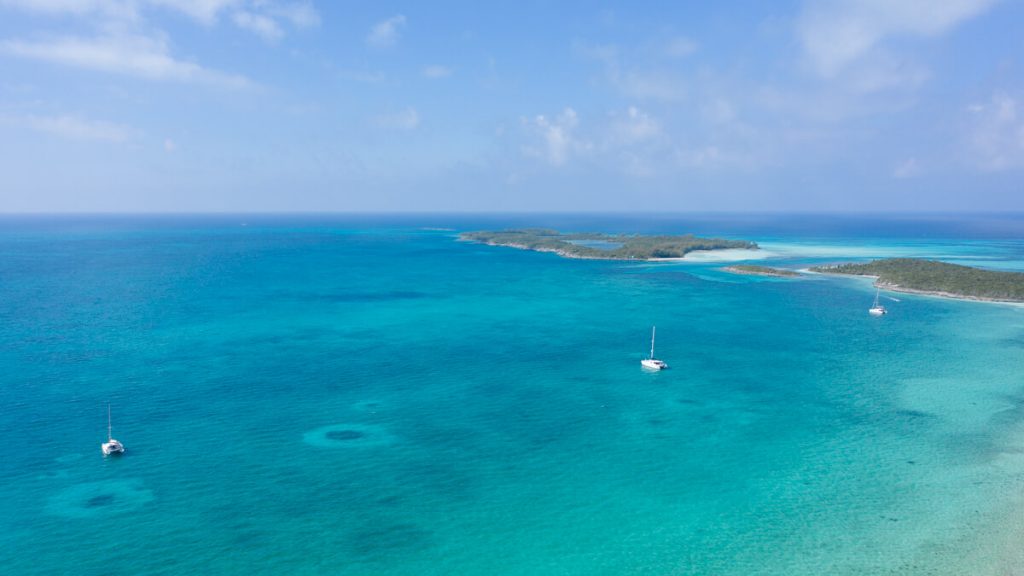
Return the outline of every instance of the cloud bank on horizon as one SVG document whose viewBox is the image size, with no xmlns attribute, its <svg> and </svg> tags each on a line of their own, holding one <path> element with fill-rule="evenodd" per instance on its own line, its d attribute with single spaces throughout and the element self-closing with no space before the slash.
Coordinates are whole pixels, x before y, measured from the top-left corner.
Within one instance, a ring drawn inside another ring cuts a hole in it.
<svg viewBox="0 0 1024 576">
<path fill-rule="evenodd" d="M 1024 210 L 1024 38 L 1024 4 L 997 0 L 828 0 L 676 6 L 617 2 L 598 10 L 586 3 L 497 7 L 449 3 L 348 6 L 309 0 L 0 0 L 0 154 L 6 182 L 0 192 L 0 211 L 389 211 L 803 211 Z"/>
</svg>

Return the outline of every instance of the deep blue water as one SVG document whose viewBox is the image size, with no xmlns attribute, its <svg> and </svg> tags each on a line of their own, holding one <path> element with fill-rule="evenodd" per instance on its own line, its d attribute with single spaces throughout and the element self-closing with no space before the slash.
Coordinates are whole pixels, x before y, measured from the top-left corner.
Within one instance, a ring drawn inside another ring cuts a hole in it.
<svg viewBox="0 0 1024 576">
<path fill-rule="evenodd" d="M 0 429 L 9 445 L 0 467 L 0 562 L 10 574 L 929 574 L 1007 572 L 993 535 L 1018 531 L 1024 514 L 1008 515 L 1024 477 L 1024 309 L 890 293 L 884 319 L 866 315 L 874 290 L 863 280 L 816 277 L 794 281 L 729 275 L 719 260 L 653 264 L 578 260 L 455 241 L 457 230 L 529 225 L 581 231 L 693 233 L 758 240 L 768 264 L 792 267 L 893 255 L 925 256 L 1002 269 L 1024 270 L 1024 218 L 1017 216 L 569 216 L 565 215 L 219 216 L 2 216 L 0 222 Z M 123 459 L 102 458 L 107 401 L 113 405 L 114 433 L 129 449 Z M 673 369 L 650 375 L 638 367 L 656 323 L 659 354 Z"/>
</svg>

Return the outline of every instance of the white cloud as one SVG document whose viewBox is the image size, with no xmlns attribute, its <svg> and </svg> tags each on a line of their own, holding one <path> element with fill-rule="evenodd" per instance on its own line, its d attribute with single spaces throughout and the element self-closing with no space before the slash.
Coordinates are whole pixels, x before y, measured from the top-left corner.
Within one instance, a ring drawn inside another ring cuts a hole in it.
<svg viewBox="0 0 1024 576">
<path fill-rule="evenodd" d="M 523 149 L 527 155 L 543 158 L 552 166 L 562 166 L 567 162 L 572 154 L 588 150 L 592 146 L 589 142 L 575 138 L 575 132 L 580 123 L 577 113 L 571 108 L 567 108 L 553 119 L 540 114 L 532 119 L 524 119 L 523 123 L 536 135 L 541 138 L 541 147 L 528 146 Z"/>
<path fill-rule="evenodd" d="M 366 39 L 367 44 L 373 47 L 382 48 L 391 46 L 397 43 L 400 37 L 400 29 L 404 28 L 406 23 L 406 19 L 404 15 L 399 14 L 376 24 L 372 27 Z"/>
<path fill-rule="evenodd" d="M 64 15 L 83 16 L 96 14 L 120 20 L 133 20 L 138 16 L 136 2 L 113 0 L 0 0 L 0 7 L 9 8 L 51 15 Z"/>
<path fill-rule="evenodd" d="M 129 140 L 134 132 L 127 126 L 105 122 L 85 119 L 78 116 L 69 115 L 51 116 L 38 116 L 32 115 L 21 118 L 13 119 L 35 130 L 72 140 L 114 142 L 123 142 Z"/>
<path fill-rule="evenodd" d="M 417 128 L 420 123 L 420 118 L 417 112 L 414 108 L 410 107 L 404 110 L 394 113 L 379 116 L 375 118 L 375 122 L 378 126 L 389 129 L 400 130 L 412 130 Z"/>
<path fill-rule="evenodd" d="M 206 68 L 194 63 L 175 59 L 170 55 L 166 41 L 137 35 L 121 35 L 93 38 L 64 37 L 48 41 L 30 42 L 13 40 L 0 43 L 0 53 L 86 69 L 138 77 L 154 80 L 203 83 L 235 88 L 249 86 L 250 82 L 243 76 L 229 74 Z"/>
<path fill-rule="evenodd" d="M 311 3 L 307 2 L 296 2 L 283 4 L 273 3 L 269 4 L 261 3 L 269 14 L 288 21 L 294 26 L 298 28 L 311 28 L 319 25 L 321 21 L 318 13 Z"/>
<path fill-rule="evenodd" d="M 179 13 L 205 26 L 216 25 L 223 14 L 230 14 L 236 25 L 268 39 L 281 37 L 283 33 L 278 20 L 290 22 L 295 28 L 306 28 L 319 25 L 320 16 L 309 1 L 285 2 L 270 0 L 0 0 L 0 6 L 51 15 L 67 15 L 98 19 L 100 24 L 109 26 L 113 23 L 142 22 L 141 12 L 152 9 L 165 10 Z"/>
<path fill-rule="evenodd" d="M 0 0 L 0 7 L 22 10 L 44 15 L 76 18 L 106 33 L 97 37 L 63 36 L 40 37 L 32 40 L 18 39 L 0 40 L 0 54 L 32 59 L 84 69 L 133 76 L 153 80 L 199 83 L 229 87 L 244 87 L 252 84 L 245 76 L 209 69 L 197 63 L 177 59 L 171 53 L 167 35 L 147 23 L 144 13 L 163 10 L 177 12 L 203 25 L 214 26 L 221 16 L 227 14 L 237 27 L 254 33 L 271 42 L 279 40 L 285 33 L 281 23 L 288 22 L 298 28 L 319 25 L 319 15 L 309 1 L 257 0 Z"/>
<path fill-rule="evenodd" d="M 241 28 L 251 31 L 271 42 L 279 40 L 284 34 L 282 30 L 275 20 L 265 15 L 244 11 L 238 11 L 233 14 L 234 23 Z"/>
<path fill-rule="evenodd" d="M 309 1 L 291 2 L 283 2 L 271 0 L 142 0 L 152 5 L 176 11 L 189 17 L 204 25 L 211 26 L 217 23 L 222 14 L 229 13 L 236 25 L 259 35 L 265 39 L 274 40 L 284 35 L 278 20 L 290 22 L 295 28 L 307 28 L 319 25 L 320 21 L 319 14 Z"/>
<path fill-rule="evenodd" d="M 631 145 L 651 140 L 661 134 L 661 126 L 646 113 L 641 111 L 635 107 L 629 107 L 624 115 L 616 115 L 611 126 L 612 140 L 610 145 Z"/>
<path fill-rule="evenodd" d="M 625 59 L 617 46 L 600 45 L 596 46 L 577 46 L 576 50 L 583 55 L 603 63 L 605 77 L 608 83 L 625 96 L 638 100 L 652 100 L 672 102 L 684 99 L 687 94 L 687 86 L 680 76 L 669 68 L 650 68 L 640 69 L 628 64 L 624 64 Z"/>
<path fill-rule="evenodd" d="M 628 176 L 643 178 L 695 170 L 710 170 L 726 166 L 746 169 L 758 161 L 742 146 L 737 146 L 730 140 L 719 142 L 712 138 L 703 139 L 703 143 L 695 144 L 686 141 L 687 135 L 672 132 L 649 113 L 634 106 L 621 111 L 612 112 L 597 121 L 584 124 L 575 110 L 569 107 L 554 117 L 542 115 L 521 119 L 525 131 L 525 144 L 520 148 L 526 156 L 539 159 L 556 169 L 578 162 L 584 162 L 599 169 L 617 171 Z"/>
<path fill-rule="evenodd" d="M 855 61 L 868 54 L 888 36 L 934 36 L 944 33 L 961 22 L 979 14 L 999 0 L 945 0 L 938 2 L 931 0 L 829 0 L 806 3 L 798 21 L 798 34 L 807 56 L 818 73 L 825 77 L 833 77 Z"/>
<path fill-rule="evenodd" d="M 422 68 L 422 75 L 427 78 L 434 79 L 446 78 L 453 74 L 453 70 L 448 67 L 440 65 L 430 65 Z"/>
<path fill-rule="evenodd" d="M 916 158 L 909 158 L 900 163 L 893 171 L 893 177 L 899 179 L 905 179 L 914 177 L 919 175 L 921 170 Z"/>
<path fill-rule="evenodd" d="M 987 102 L 973 104 L 968 107 L 970 123 L 970 132 L 969 141 L 979 168 L 988 171 L 997 171 L 1024 168 L 1024 113 L 1017 99 L 1005 93 L 996 93 Z"/>
<path fill-rule="evenodd" d="M 243 0 L 146 0 L 148 3 L 180 12 L 206 25 L 211 25 L 215 24 L 221 12 L 232 8 L 236 8 L 243 4 Z"/>
</svg>

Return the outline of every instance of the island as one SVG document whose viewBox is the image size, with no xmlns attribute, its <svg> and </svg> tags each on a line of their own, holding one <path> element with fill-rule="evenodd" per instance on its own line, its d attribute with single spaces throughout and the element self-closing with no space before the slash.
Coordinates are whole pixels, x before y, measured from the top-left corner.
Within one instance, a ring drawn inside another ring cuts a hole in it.
<svg viewBox="0 0 1024 576">
<path fill-rule="evenodd" d="M 964 299 L 1007 302 L 1024 302 L 1024 273 L 988 270 L 931 260 L 911 258 L 890 258 L 865 263 L 812 267 L 812 271 L 822 273 L 876 277 L 875 286 L 894 291 L 925 294 Z"/>
<path fill-rule="evenodd" d="M 550 252 L 569 258 L 615 260 L 654 260 L 683 258 L 686 254 L 695 251 L 703 251 L 733 249 L 746 249 L 753 250 L 759 248 L 755 242 L 714 238 L 700 238 L 691 234 L 681 235 L 659 235 L 580 233 L 564 233 L 548 229 L 508 229 L 510 230 L 464 232 L 459 235 L 459 240 L 543 252 Z"/>
<path fill-rule="evenodd" d="M 797 272 L 786 269 L 782 269 L 756 265 L 739 264 L 726 267 L 722 270 L 737 274 L 777 277 L 797 277 L 801 275 Z"/>
</svg>

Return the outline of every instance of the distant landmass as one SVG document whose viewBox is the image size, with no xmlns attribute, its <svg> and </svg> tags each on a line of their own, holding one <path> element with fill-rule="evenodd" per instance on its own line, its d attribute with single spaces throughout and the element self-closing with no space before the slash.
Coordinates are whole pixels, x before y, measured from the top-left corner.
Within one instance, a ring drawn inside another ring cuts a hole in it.
<svg viewBox="0 0 1024 576">
<path fill-rule="evenodd" d="M 908 258 L 895 258 L 872 261 L 868 263 L 813 267 L 812 271 L 823 273 L 877 277 L 876 286 L 896 291 L 929 294 L 957 298 L 994 301 L 1024 302 L 1024 273 L 988 270 L 931 260 Z"/>
<path fill-rule="evenodd" d="M 778 277 L 796 277 L 801 275 L 799 273 L 791 270 L 775 268 L 757 265 L 749 265 L 742 264 L 725 267 L 723 270 L 738 274 L 754 275 Z"/>
<path fill-rule="evenodd" d="M 490 245 L 553 253 L 570 258 L 620 260 L 652 260 L 684 257 L 689 252 L 705 250 L 746 249 L 758 249 L 758 244 L 750 241 L 698 237 L 691 234 L 681 235 L 637 235 L 590 233 L 564 233 L 549 229 L 511 229 L 499 231 L 477 231 L 461 233 L 458 239 Z"/>
</svg>

